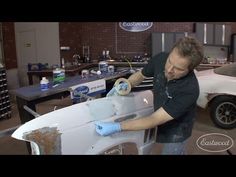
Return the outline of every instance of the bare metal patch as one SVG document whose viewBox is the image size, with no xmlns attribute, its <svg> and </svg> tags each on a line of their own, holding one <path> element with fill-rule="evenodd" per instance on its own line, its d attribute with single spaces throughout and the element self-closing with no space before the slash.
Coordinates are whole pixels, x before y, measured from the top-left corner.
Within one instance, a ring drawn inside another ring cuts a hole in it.
<svg viewBox="0 0 236 177">
<path fill-rule="evenodd" d="M 61 154 L 61 132 L 60 134 L 56 127 L 44 127 L 39 129 L 24 133 L 23 138 L 27 140 L 35 142 L 39 147 L 40 153 L 41 154 L 50 154 L 52 155 Z"/>
</svg>

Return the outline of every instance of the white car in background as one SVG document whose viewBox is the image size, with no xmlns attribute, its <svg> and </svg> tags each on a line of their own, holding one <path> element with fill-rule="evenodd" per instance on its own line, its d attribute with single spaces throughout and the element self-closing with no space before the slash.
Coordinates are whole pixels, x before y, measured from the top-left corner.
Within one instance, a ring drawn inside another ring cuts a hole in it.
<svg viewBox="0 0 236 177">
<path fill-rule="evenodd" d="M 210 116 L 215 125 L 221 128 L 227 129 L 236 128 L 236 63 L 232 63 L 234 64 L 229 64 L 218 68 L 201 71 L 196 71 L 196 75 L 198 79 L 200 88 L 200 93 L 199 97 L 197 101 L 198 106 L 205 109 L 210 107 Z"/>
</svg>

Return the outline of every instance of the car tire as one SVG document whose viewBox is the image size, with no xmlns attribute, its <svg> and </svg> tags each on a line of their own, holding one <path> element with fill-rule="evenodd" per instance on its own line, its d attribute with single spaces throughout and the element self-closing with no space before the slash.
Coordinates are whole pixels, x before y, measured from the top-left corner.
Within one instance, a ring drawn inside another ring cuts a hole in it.
<svg viewBox="0 0 236 177">
<path fill-rule="evenodd" d="M 211 102 L 210 111 L 210 115 L 212 120 L 215 125 L 221 128 L 226 129 L 231 129 L 236 127 L 236 103 L 235 99 L 232 98 L 234 97 L 226 96 L 218 96 Z"/>
</svg>

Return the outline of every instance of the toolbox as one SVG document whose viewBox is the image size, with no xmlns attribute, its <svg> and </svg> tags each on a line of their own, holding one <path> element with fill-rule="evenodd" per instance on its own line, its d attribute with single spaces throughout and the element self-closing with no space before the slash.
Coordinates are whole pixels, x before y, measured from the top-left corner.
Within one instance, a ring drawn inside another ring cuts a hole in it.
<svg viewBox="0 0 236 177">
<path fill-rule="evenodd" d="M 7 86 L 7 83 L 6 72 L 5 68 L 0 68 L 0 119 L 6 118 L 10 118 L 11 116 L 11 109 L 10 98 Z"/>
</svg>

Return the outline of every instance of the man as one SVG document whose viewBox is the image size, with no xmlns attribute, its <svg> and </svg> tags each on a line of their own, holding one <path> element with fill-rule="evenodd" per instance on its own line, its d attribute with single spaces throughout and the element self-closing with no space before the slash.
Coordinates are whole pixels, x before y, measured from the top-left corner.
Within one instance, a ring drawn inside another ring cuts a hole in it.
<svg viewBox="0 0 236 177">
<path fill-rule="evenodd" d="M 196 101 L 199 95 L 199 87 L 198 82 L 193 70 L 203 60 L 203 49 L 201 44 L 195 39 L 190 37 L 186 37 L 180 39 L 173 47 L 170 53 L 161 53 L 152 58 L 142 71 L 137 72 L 131 75 L 128 80 L 132 87 L 133 87 L 139 84 L 147 77 L 153 77 L 154 111 L 154 113 L 149 116 L 138 119 L 126 121 L 120 123 L 104 122 L 96 122 L 95 124 L 97 133 L 104 136 L 112 134 L 121 131 L 142 130 L 158 126 L 157 133 L 157 142 L 164 143 L 162 154 L 184 154 L 187 139 L 191 136 L 196 110 Z"/>
</svg>

